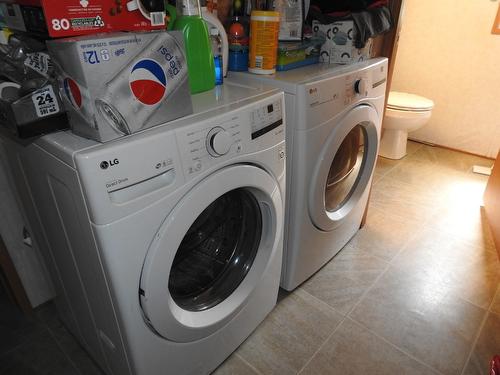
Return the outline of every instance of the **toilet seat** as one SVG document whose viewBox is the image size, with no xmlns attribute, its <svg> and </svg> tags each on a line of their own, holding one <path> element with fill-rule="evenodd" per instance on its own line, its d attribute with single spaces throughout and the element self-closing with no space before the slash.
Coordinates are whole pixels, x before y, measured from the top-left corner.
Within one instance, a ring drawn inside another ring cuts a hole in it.
<svg viewBox="0 0 500 375">
<path fill-rule="evenodd" d="M 434 102 L 431 100 L 424 97 L 413 94 L 406 93 L 402 92 L 390 91 L 387 104 L 387 109 L 397 110 L 397 111 L 420 112 L 426 112 L 431 111 L 434 106 Z"/>
</svg>

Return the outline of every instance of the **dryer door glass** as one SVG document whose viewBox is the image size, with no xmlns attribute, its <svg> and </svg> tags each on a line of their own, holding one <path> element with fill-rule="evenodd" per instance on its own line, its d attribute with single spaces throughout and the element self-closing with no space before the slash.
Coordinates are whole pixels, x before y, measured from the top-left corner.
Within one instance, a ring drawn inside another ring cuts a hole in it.
<svg viewBox="0 0 500 375">
<path fill-rule="evenodd" d="M 350 197 L 355 188 L 363 169 L 364 165 L 367 144 L 365 131 L 364 127 L 359 124 L 352 129 L 344 139 L 335 155 L 328 174 L 325 190 L 325 204 L 326 210 L 332 212 L 341 208 Z"/>
<path fill-rule="evenodd" d="M 218 304 L 228 297 L 241 283 L 250 269 L 257 253 L 261 239 L 262 227 L 262 218 L 259 203 L 250 191 L 240 188 L 228 192 L 217 199 L 204 210 L 193 223 L 184 237 L 174 258 L 169 279 L 169 290 L 173 299 L 181 308 L 191 311 L 200 311 L 208 309 Z"/>
</svg>

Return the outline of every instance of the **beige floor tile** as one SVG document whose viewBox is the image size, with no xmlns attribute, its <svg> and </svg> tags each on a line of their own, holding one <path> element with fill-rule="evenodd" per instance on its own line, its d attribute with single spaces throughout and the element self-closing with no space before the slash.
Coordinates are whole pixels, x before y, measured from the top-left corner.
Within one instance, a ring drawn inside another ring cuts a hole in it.
<svg viewBox="0 0 500 375">
<path fill-rule="evenodd" d="M 341 324 L 338 329 L 313 358 L 300 374 L 302 375 L 335 374 L 349 375 L 368 374 L 375 375 L 398 374 L 414 375 L 419 374 L 436 374 L 435 372 L 406 355 L 372 333 L 365 328 L 348 319 Z"/>
<path fill-rule="evenodd" d="M 281 300 L 274 310 L 250 337 L 242 345 L 237 352 L 241 357 L 263 374 L 293 374 L 301 369 L 339 324 L 343 316 L 335 312 L 325 304 L 317 300 L 304 291 L 299 289 Z"/>
<path fill-rule="evenodd" d="M 475 347 L 468 365 L 466 369 L 466 374 L 489 374 L 489 364 L 493 355 L 500 355 L 500 316 L 491 312 L 488 316 Z"/>
<path fill-rule="evenodd" d="M 406 157 L 408 157 L 410 156 L 421 148 L 425 146 L 425 145 L 419 142 L 408 140 L 407 145 L 407 153 Z"/>
<path fill-rule="evenodd" d="M 423 223 L 433 216 L 434 212 L 439 209 L 440 201 L 433 194 L 433 192 L 422 186 L 416 186 L 392 178 L 389 173 L 373 186 L 370 201 L 370 209 L 375 208 L 393 217 L 397 217 L 402 220 L 414 220 Z"/>
<path fill-rule="evenodd" d="M 360 229 L 350 242 L 351 245 L 360 250 L 379 257 L 385 260 L 390 261 L 399 253 L 408 240 L 414 236 L 423 225 L 423 222 L 409 218 L 404 219 L 397 215 L 394 215 L 387 211 L 383 211 L 375 207 L 370 206 L 366 223 L 364 227 Z"/>
<path fill-rule="evenodd" d="M 482 206 L 484 191 L 489 177 L 483 175 L 475 174 L 471 172 L 466 173 L 458 173 L 451 178 L 447 179 L 445 184 L 438 190 L 434 193 L 439 197 L 443 207 L 458 209 L 473 209 Z"/>
<path fill-rule="evenodd" d="M 355 305 L 359 300 L 363 294 L 374 282 L 379 275 L 384 271 L 388 264 L 381 259 L 355 249 L 350 245 L 348 245 L 317 273 L 301 286 L 302 288 L 312 295 L 325 302 L 339 312 L 346 315 Z"/>
<path fill-rule="evenodd" d="M 237 355 L 233 354 L 211 374 L 216 375 L 258 375 L 260 374 L 251 367 L 243 360 L 239 357 Z"/>
<path fill-rule="evenodd" d="M 453 170 L 463 172 L 471 171 L 473 166 L 473 165 L 490 166 L 494 163 L 492 160 L 460 152 L 432 146 L 424 145 L 409 156 L 410 159 L 418 160 L 438 165 Z"/>
<path fill-rule="evenodd" d="M 414 187 L 419 187 L 424 189 L 429 193 L 437 193 L 441 190 L 446 190 L 451 182 L 463 173 L 439 165 L 415 159 L 409 158 L 402 161 L 395 167 L 386 174 L 386 177 L 390 177 L 398 181 L 407 183 Z"/>
<path fill-rule="evenodd" d="M 351 318 L 367 327 L 403 350 L 441 372 L 445 374 L 459 374 L 462 369 L 482 320 L 486 311 L 449 293 L 449 287 L 436 280 L 431 279 L 424 273 L 419 272 L 416 268 L 411 271 L 391 267 L 380 279 L 351 314 Z"/>
<path fill-rule="evenodd" d="M 460 375 L 484 375 L 488 374 L 483 371 L 479 370 L 473 363 L 469 361 L 465 367 L 465 368 L 462 374 Z"/>
<path fill-rule="evenodd" d="M 430 228 L 425 228 L 413 239 L 409 242 L 404 250 L 394 259 L 393 264 L 407 272 L 419 272 L 425 275 L 428 279 L 437 281 L 450 292 L 485 309 L 489 307 L 495 295 L 500 279 L 500 264 L 497 260 L 496 254 L 481 246 L 472 244 L 456 236 Z"/>
<path fill-rule="evenodd" d="M 379 156 L 378 156 L 376 165 L 375 172 L 383 175 L 385 174 L 393 168 L 398 165 L 399 161 L 386 158 Z"/>
<path fill-rule="evenodd" d="M 383 174 L 376 171 L 375 171 L 373 175 L 372 182 L 372 184 L 376 184 L 383 176 Z"/>
<path fill-rule="evenodd" d="M 491 311 L 500 315 L 500 285 L 499 283 L 499 288 L 492 304 L 490 310 Z"/>
<path fill-rule="evenodd" d="M 465 203 L 461 205 L 455 205 L 449 204 L 444 208 L 435 212 L 429 220 L 428 225 L 430 225 L 435 229 L 452 235 L 470 242 L 475 246 L 482 247 L 494 252 L 495 248 L 494 242 L 484 210 L 480 206 L 480 204 L 468 206 Z M 478 196 L 482 196 L 482 192 Z"/>
</svg>

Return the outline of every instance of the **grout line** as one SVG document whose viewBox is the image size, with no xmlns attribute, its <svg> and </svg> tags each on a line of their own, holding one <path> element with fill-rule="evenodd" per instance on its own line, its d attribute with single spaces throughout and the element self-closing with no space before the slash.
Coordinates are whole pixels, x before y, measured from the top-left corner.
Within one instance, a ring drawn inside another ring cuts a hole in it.
<svg viewBox="0 0 500 375">
<path fill-rule="evenodd" d="M 358 300 L 353 306 L 346 314 L 346 317 L 350 317 L 349 316 L 361 303 L 370 291 L 372 291 L 374 287 L 382 278 L 387 272 L 391 266 L 391 263 L 387 263 L 387 264 L 383 271 L 375 278 L 373 282 L 365 291 L 359 298 Z"/>
<path fill-rule="evenodd" d="M 236 352 L 233 354 L 237 357 L 247 365 L 259 375 L 264 375 L 261 372 L 250 363 L 241 356 L 241 355 Z"/>
<path fill-rule="evenodd" d="M 400 352 L 432 371 L 437 374 L 443 375 L 443 373 L 424 362 L 410 353 L 394 344 L 382 336 L 373 331 L 369 328 L 363 324 L 349 317 L 345 318 L 358 326 L 365 329 L 370 333 L 390 346 Z"/>
<path fill-rule="evenodd" d="M 348 312 L 345 316 L 349 316 L 361 303 L 364 299 L 368 293 L 372 291 L 374 287 L 382 278 L 388 271 L 392 267 L 396 267 L 393 262 L 407 247 L 410 242 L 419 234 L 423 231 L 423 226 L 414 232 L 413 236 L 409 236 L 406 241 L 401 247 L 400 249 L 394 256 L 390 261 L 386 261 L 387 265 L 383 271 L 380 274 L 360 297 L 356 303 Z"/>
<path fill-rule="evenodd" d="M 79 374 L 81 374 L 81 372 L 77 366 L 71 358 L 66 352 L 55 335 L 50 328 L 51 327 L 47 327 L 47 329 L 50 335 L 55 342 L 60 351 L 61 351 L 71 365 L 76 371 Z"/>
<path fill-rule="evenodd" d="M 426 222 L 424 222 L 418 229 L 414 231 L 412 235 L 408 236 L 408 238 L 401 248 L 390 261 L 389 263 L 391 266 L 398 267 L 395 263 L 395 261 L 403 252 L 407 250 L 410 243 L 419 236 L 427 230 L 429 228 L 426 226 Z"/>
<path fill-rule="evenodd" d="M 335 333 L 344 322 L 347 319 L 353 320 L 348 317 L 351 312 L 358 306 L 367 294 L 382 277 L 387 271 L 391 266 L 390 262 L 385 261 L 387 264 L 383 271 L 381 272 L 379 276 L 375 278 L 373 282 L 367 289 L 359 298 L 355 305 L 345 314 L 340 314 L 345 317 L 342 319 L 334 330 L 313 354 L 309 359 L 299 371 L 298 374 L 299 374 L 303 371 L 316 355 L 324 346 L 328 341 Z M 306 290 L 302 289 L 306 293 L 314 298 L 327 306 L 336 313 L 340 313 L 331 306 L 330 305 L 307 292 Z M 409 242 L 412 237 L 410 236 L 399 252 L 395 255 L 397 256 L 406 246 Z"/>
<path fill-rule="evenodd" d="M 344 313 L 343 313 L 339 311 L 324 301 L 313 295 L 303 288 L 301 287 L 303 286 L 300 286 L 296 289 L 299 290 L 299 289 L 303 292 L 322 305 L 323 305 L 334 312 L 344 317 L 348 314 Z"/>
<path fill-rule="evenodd" d="M 491 311 L 491 307 L 492 307 L 495 300 L 496 295 L 500 293 L 500 284 L 497 288 L 496 292 L 488 308 L 487 308 L 482 321 L 477 331 L 474 339 L 472 343 L 471 348 L 467 356 L 467 358 L 460 374 L 463 375 L 471 359 L 478 342 L 481 334 L 482 333 L 485 326 L 490 313 L 492 313 Z"/>
<path fill-rule="evenodd" d="M 489 307 L 488 311 L 497 315 L 500 315 L 500 314 L 492 310 L 492 307 L 495 302 L 497 300 L 497 296 L 500 301 L 500 282 L 499 282 L 496 293 L 494 295 L 492 302 Z"/>
<path fill-rule="evenodd" d="M 307 366 L 326 344 L 330 339 L 338 330 L 339 328 L 344 322 L 347 318 L 347 316 L 343 316 L 342 320 L 339 323 L 332 332 L 324 341 L 319 347 L 306 362 L 302 367 L 297 373 L 297 375 L 301 375 L 300 374 Z"/>
</svg>

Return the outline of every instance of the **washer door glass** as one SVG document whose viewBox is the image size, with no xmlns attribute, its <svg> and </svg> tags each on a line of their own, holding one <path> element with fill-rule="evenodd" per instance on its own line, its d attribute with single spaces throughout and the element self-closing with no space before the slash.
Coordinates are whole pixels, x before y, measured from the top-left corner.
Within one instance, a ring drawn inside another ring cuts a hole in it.
<svg viewBox="0 0 500 375">
<path fill-rule="evenodd" d="M 209 309 L 224 300 L 239 286 L 251 267 L 259 247 L 262 229 L 262 220 L 260 207 L 253 194 L 240 187 L 221 196 L 206 208 L 193 223 L 184 237 L 174 258 L 168 284 L 170 293 L 174 301 L 185 310 L 198 311 Z"/>
<path fill-rule="evenodd" d="M 309 214 L 314 225 L 319 229 L 325 231 L 330 231 L 341 225 L 344 220 L 361 201 L 369 186 L 377 155 L 379 139 L 380 117 L 374 108 L 365 104 L 361 104 L 351 110 L 341 117 L 331 119 L 327 126 L 330 131 L 325 140 L 322 128 L 311 141 L 311 151 L 321 141 L 322 147 L 318 157 L 318 162 L 311 177 L 311 189 L 309 193 Z"/>
<path fill-rule="evenodd" d="M 282 246 L 283 210 L 282 194 L 276 179 L 264 170 L 255 166 L 239 164 L 220 169 L 194 185 L 170 210 L 154 236 L 146 254 L 140 278 L 139 300 L 145 321 L 151 329 L 159 335 L 175 342 L 190 342 L 202 339 L 221 329 L 243 309 L 256 291 L 263 288 L 270 293 L 277 293 Z"/>
<path fill-rule="evenodd" d="M 359 179 L 360 174 L 364 167 L 367 141 L 364 128 L 358 124 L 349 132 L 342 142 L 331 164 L 327 178 L 325 189 L 325 207 L 327 211 L 332 212 L 337 210 L 344 205 L 351 195 Z"/>
</svg>

